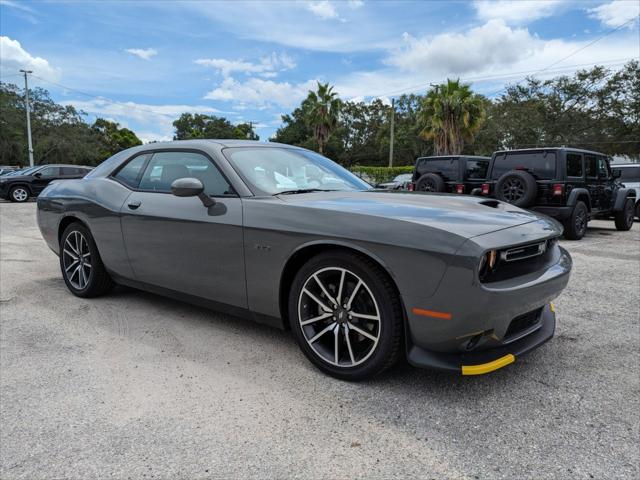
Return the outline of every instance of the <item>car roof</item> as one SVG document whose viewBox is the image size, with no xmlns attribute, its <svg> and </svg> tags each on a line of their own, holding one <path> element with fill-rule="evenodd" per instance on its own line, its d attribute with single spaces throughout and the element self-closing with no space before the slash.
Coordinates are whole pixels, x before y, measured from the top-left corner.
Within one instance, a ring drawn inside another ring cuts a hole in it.
<svg viewBox="0 0 640 480">
<path fill-rule="evenodd" d="M 488 156 L 464 155 L 440 155 L 438 156 L 428 156 L 418 157 L 417 160 L 426 159 L 431 159 L 452 158 L 459 158 L 480 159 L 488 159 L 492 158 Z"/>
<path fill-rule="evenodd" d="M 613 168 L 617 168 L 636 167 L 640 167 L 640 163 L 622 163 L 624 164 L 618 163 L 612 163 L 611 166 Z"/>
<path fill-rule="evenodd" d="M 176 146 L 191 147 L 197 147 L 210 146 L 213 144 L 224 147 L 253 147 L 257 146 L 262 147 L 276 147 L 299 148 L 294 146 L 290 145 L 273 142 L 266 142 L 254 140 L 234 139 L 190 139 L 188 140 L 177 140 L 145 144 L 138 148 L 142 148 L 146 150 L 150 149 L 175 148 Z"/>
<path fill-rule="evenodd" d="M 494 152 L 494 155 L 501 154 L 516 153 L 538 152 L 543 151 L 565 151 L 581 153 L 586 153 L 605 156 L 609 156 L 607 154 L 600 152 L 582 149 L 570 147 L 538 147 L 536 148 L 517 149 L 509 150 L 499 150 Z"/>
</svg>

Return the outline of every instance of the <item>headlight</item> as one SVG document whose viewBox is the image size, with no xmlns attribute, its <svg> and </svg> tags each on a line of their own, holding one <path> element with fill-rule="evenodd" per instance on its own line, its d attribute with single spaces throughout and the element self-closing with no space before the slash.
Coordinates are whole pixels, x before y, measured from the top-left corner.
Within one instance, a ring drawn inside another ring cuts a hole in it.
<svg viewBox="0 0 640 480">
<path fill-rule="evenodd" d="M 495 250 L 492 250 L 485 252 L 480 261 L 478 269 L 480 279 L 482 279 L 492 272 L 495 268 L 498 258 L 498 252 Z"/>
</svg>

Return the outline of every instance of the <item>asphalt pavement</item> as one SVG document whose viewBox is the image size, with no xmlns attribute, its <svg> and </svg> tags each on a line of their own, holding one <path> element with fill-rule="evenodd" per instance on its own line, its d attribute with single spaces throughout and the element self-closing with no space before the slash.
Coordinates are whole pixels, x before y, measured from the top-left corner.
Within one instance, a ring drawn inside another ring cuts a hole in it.
<svg viewBox="0 0 640 480">
<path fill-rule="evenodd" d="M 313 478 L 340 479 L 435 478 L 636 479 L 640 474 L 640 228 L 618 233 L 611 221 L 593 221 L 586 237 L 580 242 L 561 241 L 574 257 L 574 270 L 568 287 L 556 302 L 558 329 L 553 340 L 508 367 L 485 376 L 465 377 L 400 366 L 368 382 L 348 383 L 324 376 L 305 359 L 288 333 L 139 291 L 121 288 L 104 297 L 88 300 L 71 296 L 62 280 L 57 257 L 44 244 L 35 221 L 35 203 L 19 204 L 1 203 L 0 208 L 0 479 L 83 479 Z"/>
</svg>

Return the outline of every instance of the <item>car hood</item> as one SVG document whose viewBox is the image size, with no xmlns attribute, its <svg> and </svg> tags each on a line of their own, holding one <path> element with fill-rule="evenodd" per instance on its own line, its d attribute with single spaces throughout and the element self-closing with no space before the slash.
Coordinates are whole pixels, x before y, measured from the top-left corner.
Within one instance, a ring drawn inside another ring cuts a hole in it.
<svg viewBox="0 0 640 480">
<path fill-rule="evenodd" d="M 13 181 L 18 181 L 31 180 L 32 178 L 31 176 L 27 175 L 14 175 L 6 176 L 2 175 L 4 176 L 0 176 L 0 180 Z"/>
<path fill-rule="evenodd" d="M 286 202 L 297 206 L 389 218 L 418 224 L 450 232 L 463 237 L 469 238 L 528 223 L 547 219 L 504 202 L 481 197 L 447 194 L 402 193 L 378 191 L 355 191 L 353 192 L 317 192 L 305 194 L 283 195 L 278 196 Z"/>
</svg>

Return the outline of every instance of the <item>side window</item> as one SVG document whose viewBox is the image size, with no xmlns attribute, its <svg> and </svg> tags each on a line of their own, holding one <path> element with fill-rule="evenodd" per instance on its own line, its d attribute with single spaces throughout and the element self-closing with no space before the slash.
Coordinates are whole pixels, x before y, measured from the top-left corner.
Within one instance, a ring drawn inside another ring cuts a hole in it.
<svg viewBox="0 0 640 480">
<path fill-rule="evenodd" d="M 597 166 L 596 157 L 593 155 L 585 155 L 585 159 L 586 173 L 587 177 L 594 178 L 598 177 L 597 176 Z"/>
<path fill-rule="evenodd" d="M 605 157 L 597 157 L 597 159 L 598 177 L 603 178 L 608 178 L 611 176 L 610 174 L 608 165 Z"/>
<path fill-rule="evenodd" d="M 217 168 L 208 158 L 199 153 L 173 151 L 175 152 L 159 152 L 154 154 L 143 173 L 139 188 L 143 190 L 148 190 L 160 192 L 170 192 L 171 185 L 176 179 L 190 177 L 199 179 L 204 184 L 204 193 L 208 195 L 217 196 L 232 194 L 232 189 Z"/>
<path fill-rule="evenodd" d="M 566 160 L 566 173 L 568 177 L 583 177 L 582 155 L 573 153 L 568 153 Z"/>
<path fill-rule="evenodd" d="M 40 172 L 42 177 L 55 177 L 60 176 L 60 167 L 48 167 L 38 171 Z"/>
<path fill-rule="evenodd" d="M 64 176 L 83 176 L 86 172 L 86 170 L 81 168 L 75 167 L 61 167 L 61 175 Z"/>
<path fill-rule="evenodd" d="M 136 188 L 140 177 L 141 171 L 145 163 L 150 156 L 150 154 L 142 154 L 132 159 L 123 167 L 114 174 L 113 177 L 122 183 L 132 188 Z"/>
</svg>

